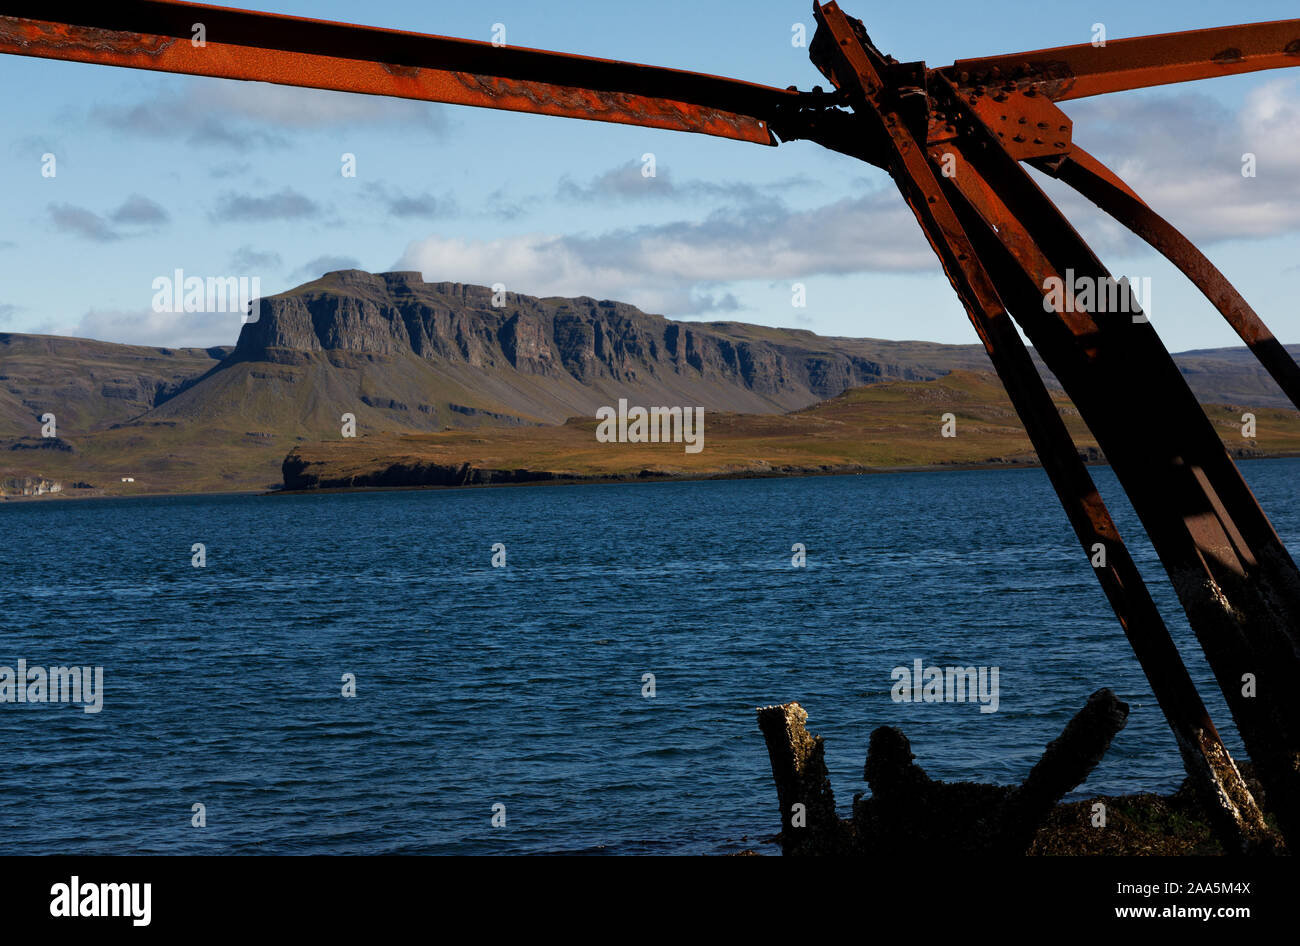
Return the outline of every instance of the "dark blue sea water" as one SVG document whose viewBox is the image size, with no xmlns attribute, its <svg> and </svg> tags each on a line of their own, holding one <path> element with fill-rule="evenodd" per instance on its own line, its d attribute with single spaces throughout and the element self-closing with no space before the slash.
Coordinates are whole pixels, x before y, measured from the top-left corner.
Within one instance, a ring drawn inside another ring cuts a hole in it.
<svg viewBox="0 0 1300 946">
<path fill-rule="evenodd" d="M 1128 725 L 1084 788 L 1089 793 L 1174 789 L 1183 776 L 1163 718 L 1041 470 L 299 496 L 227 496 L 0 504 L 0 664 L 103 666 L 105 699 L 98 715 L 72 705 L 0 704 L 0 835 L 11 853 L 313 853 L 726 852 L 763 844 L 778 828 L 775 794 L 754 707 L 797 698 L 822 736 L 842 812 L 859 789 L 867 736 L 879 724 L 902 726 L 931 776 L 1016 783 L 1094 689 L 1110 685 L 1133 707 Z M 925 663 L 1000 668 L 1000 710 L 982 715 L 977 704 L 891 702 L 892 668 Z M 1093 472 L 1149 580 L 1231 749 L 1239 742 L 1175 600 L 1108 469 Z M 1286 542 L 1300 551 L 1299 460 L 1250 461 L 1241 467 Z M 791 567 L 793 543 L 807 545 L 807 567 Z M 495 542 L 506 544 L 507 567 L 490 566 Z M 193 543 L 206 544 L 206 567 L 191 566 Z M 341 696 L 343 674 L 355 674 L 356 697 Z M 206 806 L 206 827 L 191 826 L 193 804 Z M 655 697 L 643 697 L 643 674 L 654 673 Z M 491 825 L 495 804 L 505 805 L 505 827 Z"/>
</svg>

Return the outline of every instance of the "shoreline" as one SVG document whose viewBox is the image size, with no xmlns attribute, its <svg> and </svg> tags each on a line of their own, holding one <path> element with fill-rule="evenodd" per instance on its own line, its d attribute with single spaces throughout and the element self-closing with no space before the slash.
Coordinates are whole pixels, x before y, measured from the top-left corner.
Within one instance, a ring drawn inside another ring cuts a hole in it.
<svg viewBox="0 0 1300 946">
<path fill-rule="evenodd" d="M 455 490 L 584 485 L 589 486 L 757 479 L 792 479 L 814 477 L 872 475 L 903 473 L 954 472 L 1043 469 L 1042 463 L 1036 459 L 992 462 L 925 464 L 888 467 L 873 467 L 854 465 L 817 469 L 758 470 L 680 473 L 645 471 L 634 474 L 598 474 L 564 477 L 545 471 L 510 471 L 537 474 L 536 478 L 452 484 L 411 484 L 314 487 L 263 491 L 262 496 L 334 494 L 430 490 Z M 1300 451 L 1280 451 L 1254 456 L 1232 456 L 1233 462 L 1300 458 Z M 1109 467 L 1109 462 L 1101 460 L 1083 460 L 1085 467 Z"/>
<path fill-rule="evenodd" d="M 921 473 L 1043 469 L 1042 463 L 1035 459 L 996 462 L 925 464 L 888 467 L 843 466 L 826 469 L 729 471 L 689 473 L 644 472 L 633 474 L 586 475 L 561 477 L 540 470 L 538 478 L 510 481 L 440 484 L 368 485 L 269 490 L 264 488 L 230 489 L 215 492 L 203 491 L 148 492 L 125 494 L 74 495 L 67 492 L 37 496 L 1 496 L 0 506 L 51 502 L 229 496 L 298 496 L 385 492 L 493 489 L 514 487 L 585 486 L 695 482 L 722 480 L 777 479 Z M 1247 457 L 1233 456 L 1233 463 L 1300 458 L 1300 451 L 1280 451 Z M 1108 467 L 1109 463 L 1104 460 L 1083 460 L 1086 467 Z"/>
<path fill-rule="evenodd" d="M 541 473 L 537 478 L 512 481 L 482 482 L 458 484 L 423 484 L 338 486 L 264 491 L 261 496 L 302 495 L 434 490 L 459 490 L 565 486 L 589 486 L 697 482 L 718 480 L 791 479 L 823 477 L 874 475 L 898 473 L 949 472 L 1010 469 L 1042 469 L 1042 464 L 1036 461 L 1010 461 L 999 463 L 965 464 L 939 464 L 885 467 L 848 466 L 814 470 L 731 471 L 686 473 L 653 472 L 649 471 L 633 474 L 600 474 L 568 476 L 548 475 L 546 471 L 526 471 Z M 1088 466 L 1105 466 L 1105 461 L 1089 461 Z"/>
<path fill-rule="evenodd" d="M 10 502 L 18 504 L 41 503 L 64 501 L 82 502 L 100 500 L 114 500 L 225 496 L 264 495 L 275 492 L 257 488 L 226 490 L 212 492 L 203 491 L 145 492 L 124 494 L 120 493 L 101 493 L 88 496 L 84 490 L 80 496 L 62 490 L 59 494 L 45 494 L 38 496 L 9 495 L 0 497 L 0 507 Z"/>
</svg>

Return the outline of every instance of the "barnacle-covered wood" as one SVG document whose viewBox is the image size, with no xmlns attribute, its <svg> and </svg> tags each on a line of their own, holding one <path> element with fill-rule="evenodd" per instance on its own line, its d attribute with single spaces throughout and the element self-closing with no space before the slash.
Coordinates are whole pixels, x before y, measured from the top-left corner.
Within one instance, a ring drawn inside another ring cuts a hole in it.
<svg viewBox="0 0 1300 946">
<path fill-rule="evenodd" d="M 849 850 L 847 826 L 836 815 L 834 797 L 824 760 L 823 738 L 809 734 L 806 728 L 807 714 L 797 702 L 758 708 L 758 723 L 766 742 L 776 785 L 782 825 L 781 841 L 785 855 L 842 854 Z"/>
<path fill-rule="evenodd" d="M 1047 746 L 1043 755 L 1020 786 L 1007 799 L 1001 819 L 1005 846 L 1023 852 L 1032 844 L 1035 834 L 1062 796 L 1083 782 L 1101 760 L 1116 734 L 1125 726 L 1129 710 L 1128 705 L 1120 701 L 1110 689 L 1101 689 L 1091 695 L 1085 705 L 1066 726 L 1061 735 Z"/>
<path fill-rule="evenodd" d="M 758 709 L 759 726 L 766 740 L 782 816 L 782 847 L 787 855 L 855 853 L 865 855 L 895 854 L 924 844 L 952 854 L 1024 854 L 1062 796 L 1084 781 L 1101 759 L 1127 720 L 1128 707 L 1107 688 L 1095 692 L 1047 749 L 1021 786 L 945 782 L 930 778 L 916 762 L 907 737 L 895 727 L 881 727 L 872 732 L 863 773 L 873 795 L 855 794 L 852 819 L 843 822 L 835 813 L 834 797 L 825 765 L 823 740 L 806 731 L 807 714 L 797 702 Z M 803 827 L 791 822 L 797 803 L 805 806 L 807 821 Z"/>
</svg>

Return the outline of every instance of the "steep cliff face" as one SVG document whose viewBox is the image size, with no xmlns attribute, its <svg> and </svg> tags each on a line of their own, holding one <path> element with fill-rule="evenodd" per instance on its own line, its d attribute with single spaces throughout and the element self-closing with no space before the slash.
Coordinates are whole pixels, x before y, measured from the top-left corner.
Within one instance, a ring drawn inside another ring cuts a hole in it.
<svg viewBox="0 0 1300 946">
<path fill-rule="evenodd" d="M 425 283 L 417 272 L 373 274 L 344 270 L 264 301 L 259 320 L 244 326 L 232 361 L 287 361 L 286 352 L 343 353 L 394 358 L 412 356 L 440 369 L 459 365 L 507 379 L 519 375 L 551 388 L 560 401 L 589 407 L 626 388 L 623 395 L 675 395 L 714 410 L 781 411 L 834 396 L 851 387 L 889 379 L 918 380 L 940 376 L 952 365 L 951 350 L 944 352 L 945 365 L 902 365 L 870 357 L 870 343 L 726 323 L 682 323 L 647 314 L 625 303 L 587 298 L 537 298 L 506 292 L 495 306 L 491 288 L 450 283 Z M 550 417 L 555 405 L 506 403 L 505 407 Z M 970 367 L 987 367 L 981 352 L 971 351 Z"/>
</svg>

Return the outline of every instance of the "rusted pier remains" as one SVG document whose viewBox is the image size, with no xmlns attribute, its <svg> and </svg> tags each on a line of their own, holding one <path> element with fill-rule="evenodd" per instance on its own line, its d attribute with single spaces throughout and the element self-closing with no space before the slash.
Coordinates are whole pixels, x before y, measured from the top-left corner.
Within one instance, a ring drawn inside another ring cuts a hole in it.
<svg viewBox="0 0 1300 946">
<path fill-rule="evenodd" d="M 1073 141 L 1073 124 L 1058 104 L 1086 96 L 1261 70 L 1300 66 L 1300 19 L 1125 39 L 967 60 L 936 68 L 887 56 L 874 46 L 864 26 L 833 3 L 812 5 L 817 28 L 808 52 L 834 91 L 781 89 L 715 76 L 509 46 L 167 0 L 131 0 L 99 4 L 54 0 L 0 0 L 0 53 L 435 101 L 693 132 L 762 145 L 805 139 L 887 170 L 932 246 L 1023 421 L 1089 562 L 1099 545 L 1106 554 L 1094 571 L 1161 705 L 1185 764 L 1226 851 L 1256 850 L 1265 833 L 1261 812 L 1220 738 L 1155 605 L 1015 328 L 1023 330 L 1093 432 L 1155 547 L 1228 704 L 1284 836 L 1300 846 L 1300 574 L 1158 336 L 1125 287 L 1119 312 L 1100 301 L 1114 293 L 1054 297 L 1047 287 L 1083 279 L 1098 287 L 1116 287 L 1111 274 L 1027 172 L 1024 163 L 1068 183 L 1161 252 L 1210 299 L 1287 395 L 1300 407 L 1300 368 L 1246 302 L 1204 255 L 1102 163 Z"/>
</svg>

